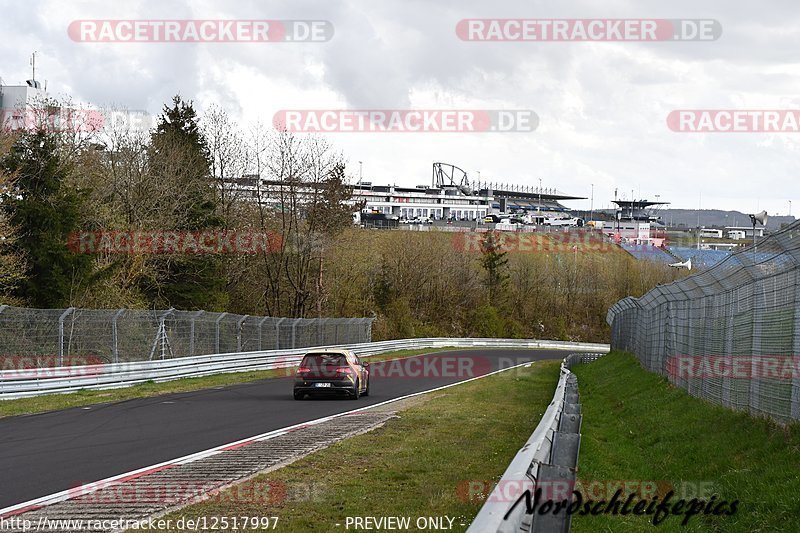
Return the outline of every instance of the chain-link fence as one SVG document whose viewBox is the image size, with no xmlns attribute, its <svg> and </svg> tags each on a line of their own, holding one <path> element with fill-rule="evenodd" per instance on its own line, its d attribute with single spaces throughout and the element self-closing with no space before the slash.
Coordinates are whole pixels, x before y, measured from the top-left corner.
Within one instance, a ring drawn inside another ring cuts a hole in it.
<svg viewBox="0 0 800 533">
<path fill-rule="evenodd" d="M 782 422 L 800 419 L 800 272 L 800 221 L 775 234 L 733 254 L 713 267 L 675 282 L 657 287 L 640 298 L 625 298 L 614 305 L 608 312 L 607 320 L 612 330 L 612 348 L 635 353 L 644 367 L 667 377 L 671 382 L 692 394 L 732 408 L 746 410 L 753 414 L 770 416 Z"/>
<path fill-rule="evenodd" d="M 0 305 L 0 369 L 16 369 L 22 366 L 64 366 L 150 360 L 223 353 L 299 348 L 311 346 L 361 343 L 371 341 L 372 318 L 327 318 L 315 319 L 279 318 L 199 311 L 108 309 L 30 309 Z"/>
</svg>

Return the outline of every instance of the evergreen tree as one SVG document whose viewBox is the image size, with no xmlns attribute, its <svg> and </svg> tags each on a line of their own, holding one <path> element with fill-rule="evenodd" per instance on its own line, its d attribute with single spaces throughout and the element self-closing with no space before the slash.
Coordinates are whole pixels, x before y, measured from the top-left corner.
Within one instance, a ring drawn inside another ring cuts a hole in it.
<svg viewBox="0 0 800 533">
<path fill-rule="evenodd" d="M 175 96 L 171 107 L 165 106 L 156 129 L 152 134 L 148 160 L 151 173 L 173 185 L 176 193 L 172 200 L 172 205 L 164 206 L 164 212 L 173 213 L 170 222 L 176 230 L 195 231 L 219 229 L 225 225 L 218 213 L 217 191 L 210 170 L 210 158 L 209 151 L 198 127 L 197 116 L 192 104 Z M 225 266 L 222 257 L 211 255 L 181 256 L 155 260 L 161 263 L 157 279 L 144 280 L 143 289 L 156 303 L 183 309 L 221 310 L 225 308 L 227 301 L 225 289 Z"/>
<path fill-rule="evenodd" d="M 506 271 L 508 261 L 507 257 L 507 252 L 502 251 L 502 245 L 499 233 L 492 231 L 488 231 L 485 235 L 481 242 L 481 264 L 486 272 L 486 278 L 485 283 L 488 290 L 489 304 L 495 307 L 499 302 L 497 301 L 501 291 L 507 284 L 509 277 Z"/>
<path fill-rule="evenodd" d="M 70 234 L 78 229 L 82 204 L 85 198 L 85 194 L 64 184 L 73 167 L 59 154 L 57 134 L 41 129 L 21 134 L 8 154 L 0 160 L 0 169 L 10 180 L 10 185 L 3 194 L 2 208 L 10 225 L 16 234 L 11 246 L 17 254 L 27 259 L 24 278 L 16 285 L 17 296 L 25 300 L 32 306 L 44 308 L 66 307 L 70 304 L 75 288 L 91 272 L 93 260 L 91 256 L 72 252 L 67 245 Z"/>
</svg>

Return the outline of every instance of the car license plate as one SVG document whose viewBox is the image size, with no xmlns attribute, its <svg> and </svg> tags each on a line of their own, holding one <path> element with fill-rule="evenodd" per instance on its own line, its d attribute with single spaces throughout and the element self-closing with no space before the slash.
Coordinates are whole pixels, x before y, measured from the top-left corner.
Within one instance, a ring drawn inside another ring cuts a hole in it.
<svg viewBox="0 0 800 533">
<path fill-rule="evenodd" d="M 331 383 L 315 383 L 314 387 L 322 388 L 331 387 Z"/>
</svg>

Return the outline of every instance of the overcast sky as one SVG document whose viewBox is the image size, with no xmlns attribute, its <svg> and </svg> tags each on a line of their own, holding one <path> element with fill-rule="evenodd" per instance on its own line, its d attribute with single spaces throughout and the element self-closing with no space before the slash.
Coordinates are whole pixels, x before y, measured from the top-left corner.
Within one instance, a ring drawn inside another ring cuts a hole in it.
<svg viewBox="0 0 800 533">
<path fill-rule="evenodd" d="M 800 5 L 794 0 L 756 2 L 615 0 L 602 2 L 470 0 L 440 2 L 416 0 L 282 1 L 251 0 L 27 1 L 0 0 L 0 75 L 6 84 L 18 84 L 30 77 L 29 54 L 38 50 L 37 79 L 47 80 L 49 93 L 97 105 L 114 105 L 156 113 L 176 93 L 195 101 L 200 109 L 216 103 L 242 122 L 269 121 L 280 109 L 531 109 L 541 122 L 533 133 L 336 133 L 327 136 L 348 158 L 350 175 L 358 175 L 358 161 L 363 161 L 365 181 L 411 185 L 429 183 L 432 161 L 450 162 L 485 180 L 555 187 L 570 194 L 588 197 L 594 183 L 594 208 L 606 207 L 615 193 L 672 201 L 673 207 L 697 208 L 702 194 L 702 207 L 788 214 L 789 200 L 800 199 L 797 163 L 800 133 L 679 133 L 668 130 L 666 117 L 673 109 L 800 109 Z M 307 19 L 331 21 L 335 36 L 326 43 L 82 43 L 71 40 L 66 28 L 78 19 Z M 456 37 L 456 23 L 465 18 L 624 18 L 717 19 L 723 31 L 719 40 L 700 42 L 465 42 Z M 567 203 L 574 208 L 589 208 L 589 200 Z"/>
</svg>

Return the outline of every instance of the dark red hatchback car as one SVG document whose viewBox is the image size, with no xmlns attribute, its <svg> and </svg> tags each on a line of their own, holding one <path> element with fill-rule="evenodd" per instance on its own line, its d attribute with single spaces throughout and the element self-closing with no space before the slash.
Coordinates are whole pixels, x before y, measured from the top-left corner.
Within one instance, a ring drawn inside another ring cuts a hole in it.
<svg viewBox="0 0 800 533">
<path fill-rule="evenodd" d="M 294 387 L 294 400 L 300 400 L 307 396 L 341 396 L 357 399 L 361 396 L 368 396 L 370 388 L 369 371 L 369 362 L 363 362 L 352 352 L 348 350 L 326 350 L 307 353 L 303 358 L 297 371 Z"/>
</svg>

